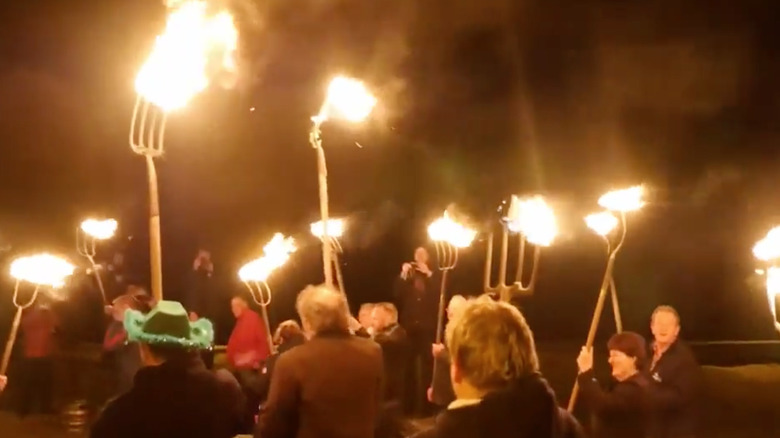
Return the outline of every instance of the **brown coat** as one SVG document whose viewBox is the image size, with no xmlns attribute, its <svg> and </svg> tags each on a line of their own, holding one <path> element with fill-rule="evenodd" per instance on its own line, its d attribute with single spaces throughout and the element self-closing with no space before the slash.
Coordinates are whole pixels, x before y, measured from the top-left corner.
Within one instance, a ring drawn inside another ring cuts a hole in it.
<svg viewBox="0 0 780 438">
<path fill-rule="evenodd" d="M 267 402 L 262 406 L 255 437 L 271 438 L 373 438 L 382 392 L 383 363 L 381 348 L 373 341 L 344 333 L 324 333 L 316 336 L 308 342 L 281 355 L 276 363 Z"/>
</svg>

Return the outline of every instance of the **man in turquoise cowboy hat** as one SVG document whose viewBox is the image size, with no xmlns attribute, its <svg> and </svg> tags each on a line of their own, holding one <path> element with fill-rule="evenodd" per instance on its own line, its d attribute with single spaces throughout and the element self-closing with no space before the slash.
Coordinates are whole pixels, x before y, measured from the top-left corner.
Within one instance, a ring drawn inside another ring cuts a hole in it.
<svg viewBox="0 0 780 438">
<path fill-rule="evenodd" d="M 142 367 L 137 373 L 131 389 L 110 403 L 91 429 L 91 438 L 136 438 L 140 437 L 191 438 L 229 438 L 237 434 L 243 407 L 243 396 L 235 379 L 227 380 L 225 375 L 218 376 L 207 369 L 198 355 L 198 351 L 210 348 L 214 337 L 212 322 L 205 319 L 190 321 L 188 313 L 180 303 L 172 301 L 161 301 L 147 314 L 129 309 L 125 314 L 124 324 L 129 340 L 138 343 L 140 348 Z"/>
</svg>

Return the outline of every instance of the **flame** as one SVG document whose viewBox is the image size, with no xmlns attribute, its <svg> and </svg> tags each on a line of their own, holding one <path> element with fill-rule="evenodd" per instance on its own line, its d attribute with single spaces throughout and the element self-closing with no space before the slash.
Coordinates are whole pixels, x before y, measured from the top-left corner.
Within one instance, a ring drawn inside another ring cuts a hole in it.
<svg viewBox="0 0 780 438">
<path fill-rule="evenodd" d="M 39 285 L 57 288 L 63 286 L 66 278 L 73 274 L 75 267 L 63 259 L 46 253 L 31 256 L 18 258 L 12 262 L 10 270 L 11 276 L 20 281 L 25 281 Z"/>
<path fill-rule="evenodd" d="M 596 233 L 601 236 L 606 236 L 616 228 L 619 221 L 611 212 L 602 212 L 591 214 L 585 217 L 585 221 L 587 226 Z"/>
<path fill-rule="evenodd" d="M 225 10 L 220 10 L 214 13 L 210 12 L 207 1 L 192 0 L 169 3 L 172 11 L 168 17 L 165 30 L 157 39 L 151 53 L 137 75 L 135 85 L 136 91 L 147 100 L 167 111 L 183 108 L 193 97 L 207 88 L 210 74 L 213 70 L 236 72 L 236 62 L 234 56 L 237 46 L 238 34 L 231 14 Z"/>
<path fill-rule="evenodd" d="M 446 211 L 445 211 L 442 217 L 430 224 L 428 228 L 428 233 L 431 240 L 442 242 L 446 242 L 457 248 L 464 248 L 470 246 L 476 236 L 477 232 L 451 219 Z"/>
<path fill-rule="evenodd" d="M 342 236 L 344 231 L 344 219 L 329 219 L 327 222 L 328 233 L 329 237 L 338 238 Z M 311 224 L 311 232 L 314 236 L 321 239 L 324 233 L 322 220 Z"/>
<path fill-rule="evenodd" d="M 115 233 L 118 225 L 116 220 L 112 219 L 97 220 L 95 219 L 87 219 L 81 223 L 80 229 L 88 235 L 96 239 L 101 240 L 110 239 Z"/>
<path fill-rule="evenodd" d="M 332 117 L 340 118 L 354 123 L 362 121 L 369 116 L 377 102 L 377 100 L 368 90 L 362 82 L 352 78 L 338 76 L 331 81 L 328 88 L 326 98 L 318 116 L 313 118 L 314 121 L 320 123 L 325 121 Z"/>
<path fill-rule="evenodd" d="M 521 199 L 513 195 L 507 216 L 507 226 L 511 231 L 523 233 L 530 243 L 541 246 L 549 246 L 556 236 L 558 231 L 556 219 L 553 210 L 548 206 L 543 197 L 539 196 L 535 196 L 530 198 Z"/>
<path fill-rule="evenodd" d="M 770 230 L 765 237 L 765 238 L 757 242 L 753 248 L 753 253 L 756 258 L 762 261 L 771 261 L 780 258 L 780 225 Z"/>
<path fill-rule="evenodd" d="M 294 240 L 290 237 L 286 237 L 280 233 L 276 233 L 270 241 L 263 248 L 263 256 L 247 263 L 240 269 L 238 275 L 241 280 L 246 282 L 251 281 L 265 281 L 274 270 L 284 265 L 289 259 L 290 255 L 297 250 L 294 244 Z"/>
<path fill-rule="evenodd" d="M 601 207 L 611 211 L 624 212 L 629 212 L 641 209 L 646 204 L 641 200 L 645 189 L 641 186 L 636 186 L 625 189 L 612 191 L 605 194 L 599 198 L 598 203 Z"/>
</svg>

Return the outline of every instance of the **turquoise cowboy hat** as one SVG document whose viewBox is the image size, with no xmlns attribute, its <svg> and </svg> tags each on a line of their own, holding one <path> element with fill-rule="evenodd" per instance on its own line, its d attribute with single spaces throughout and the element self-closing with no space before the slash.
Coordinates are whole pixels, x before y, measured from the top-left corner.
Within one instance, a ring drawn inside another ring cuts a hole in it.
<svg viewBox="0 0 780 438">
<path fill-rule="evenodd" d="M 188 313 L 180 302 L 161 300 L 147 315 L 135 310 L 127 310 L 125 314 L 124 325 L 128 335 L 128 340 L 145 344 L 173 346 L 189 349 L 210 349 L 214 339 L 214 332 L 212 322 L 204 318 L 193 322 L 189 320 Z"/>
</svg>

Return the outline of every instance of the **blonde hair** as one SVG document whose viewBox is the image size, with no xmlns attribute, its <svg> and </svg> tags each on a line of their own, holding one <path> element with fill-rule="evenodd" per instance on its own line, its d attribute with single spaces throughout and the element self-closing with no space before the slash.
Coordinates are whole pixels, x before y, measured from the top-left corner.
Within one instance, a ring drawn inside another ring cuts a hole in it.
<svg viewBox="0 0 780 438">
<path fill-rule="evenodd" d="M 343 294 L 325 285 L 313 286 L 310 285 L 300 292 L 296 301 L 296 309 L 303 323 L 312 331 L 316 334 L 325 331 L 342 331 L 347 332 L 349 329 L 349 312 L 346 300 Z"/>
<path fill-rule="evenodd" d="M 532 332 L 520 311 L 509 304 L 479 298 L 468 302 L 447 327 L 446 340 L 452 359 L 468 382 L 479 389 L 488 390 L 502 387 L 512 380 L 538 372 L 539 364 Z"/>
</svg>

